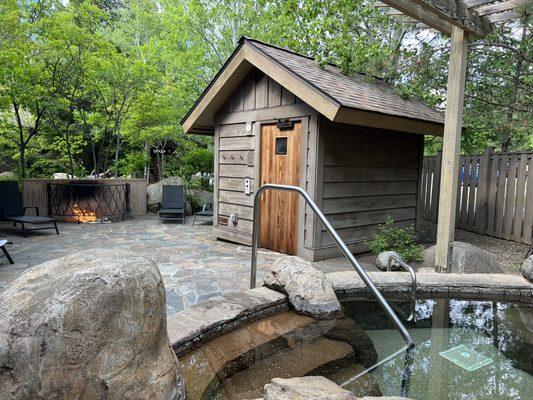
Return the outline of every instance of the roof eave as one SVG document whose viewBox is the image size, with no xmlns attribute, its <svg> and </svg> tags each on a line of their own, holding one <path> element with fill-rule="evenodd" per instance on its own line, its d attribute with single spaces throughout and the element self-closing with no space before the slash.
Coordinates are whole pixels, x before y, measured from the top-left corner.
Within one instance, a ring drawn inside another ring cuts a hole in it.
<svg viewBox="0 0 533 400">
<path fill-rule="evenodd" d="M 335 122 L 359 125 L 396 131 L 428 135 L 443 136 L 444 132 L 444 123 L 432 121 L 410 118 L 403 116 L 398 116 L 382 113 L 357 109 L 349 107 L 341 107 L 338 112 L 332 120 Z"/>
</svg>

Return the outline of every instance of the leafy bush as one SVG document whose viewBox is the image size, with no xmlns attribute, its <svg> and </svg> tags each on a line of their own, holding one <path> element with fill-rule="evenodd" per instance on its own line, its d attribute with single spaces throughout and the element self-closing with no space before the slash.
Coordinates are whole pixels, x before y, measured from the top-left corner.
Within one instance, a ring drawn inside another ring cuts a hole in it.
<svg viewBox="0 0 533 400">
<path fill-rule="evenodd" d="M 193 214 L 197 212 L 202 210 L 203 206 L 203 204 L 201 200 L 197 195 L 193 194 L 187 194 L 186 196 L 189 203 L 191 207 L 191 210 Z"/>
<path fill-rule="evenodd" d="M 201 148 L 199 148 L 190 151 L 184 155 L 181 159 L 181 164 L 179 168 L 178 175 L 187 181 L 191 180 L 193 175 L 200 173 L 208 173 L 213 172 L 214 158 L 213 150 Z"/>
<path fill-rule="evenodd" d="M 373 240 L 368 243 L 370 250 L 376 255 L 383 251 L 396 251 L 406 262 L 422 260 L 422 257 L 424 246 L 420 244 L 415 243 L 415 235 L 414 226 L 403 228 L 394 225 L 393 220 L 389 215 L 385 224 L 379 225 L 378 231 L 375 235 Z"/>
</svg>

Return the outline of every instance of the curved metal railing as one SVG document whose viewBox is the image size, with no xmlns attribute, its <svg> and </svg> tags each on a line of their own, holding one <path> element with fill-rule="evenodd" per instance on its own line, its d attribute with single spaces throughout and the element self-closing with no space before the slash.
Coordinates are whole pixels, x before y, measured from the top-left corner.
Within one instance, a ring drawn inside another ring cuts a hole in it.
<svg viewBox="0 0 533 400">
<path fill-rule="evenodd" d="M 260 215 L 260 197 L 265 191 L 270 190 L 290 191 L 299 193 L 317 216 L 338 246 L 370 291 L 376 298 L 379 303 L 400 333 L 406 345 L 403 349 L 373 366 L 368 370 L 373 370 L 378 366 L 389 360 L 401 352 L 414 346 L 413 342 L 410 335 L 405 327 L 388 302 L 374 284 L 367 273 L 362 267 L 356 259 L 342 239 L 329 222 L 325 216 L 308 194 L 302 188 L 295 186 L 272 184 L 265 184 L 256 191 L 254 201 L 252 243 L 251 267 L 250 288 L 252 289 L 256 287 L 257 262 L 257 251 L 259 239 Z M 352 379 L 354 379 L 363 374 L 360 374 Z"/>
<path fill-rule="evenodd" d="M 411 278 L 412 301 L 410 314 L 407 319 L 409 321 L 413 321 L 414 319 L 416 304 L 417 296 L 416 298 L 417 279 L 416 274 L 413 268 L 398 257 L 394 255 L 391 255 L 388 260 L 387 267 L 387 271 L 392 271 L 392 262 L 395 261 L 410 274 Z"/>
</svg>

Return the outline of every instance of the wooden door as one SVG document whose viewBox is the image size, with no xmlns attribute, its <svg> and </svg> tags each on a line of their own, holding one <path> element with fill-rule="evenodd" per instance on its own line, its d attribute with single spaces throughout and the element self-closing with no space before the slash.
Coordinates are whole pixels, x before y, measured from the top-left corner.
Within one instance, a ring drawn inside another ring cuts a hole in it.
<svg viewBox="0 0 533 400">
<path fill-rule="evenodd" d="M 276 124 L 262 125 L 261 134 L 261 185 L 270 183 L 300 186 L 301 122 L 296 122 L 291 130 L 279 130 Z M 275 191 L 267 191 L 262 195 L 261 208 L 260 245 L 265 248 L 291 255 L 296 254 L 298 237 L 298 211 L 299 197 L 298 193 Z"/>
</svg>

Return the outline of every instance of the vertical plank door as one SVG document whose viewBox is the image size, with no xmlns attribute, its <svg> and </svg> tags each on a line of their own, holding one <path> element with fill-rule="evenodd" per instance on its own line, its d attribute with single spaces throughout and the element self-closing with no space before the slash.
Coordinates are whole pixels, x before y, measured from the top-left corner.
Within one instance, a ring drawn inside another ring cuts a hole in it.
<svg viewBox="0 0 533 400">
<path fill-rule="evenodd" d="M 300 186 L 301 122 L 296 122 L 291 130 L 279 130 L 276 124 L 263 125 L 261 129 L 261 185 L 270 183 Z M 299 195 L 295 193 L 276 191 L 268 191 L 263 194 L 261 201 L 260 218 L 261 223 L 260 230 L 260 246 L 269 249 L 291 255 L 296 255 L 298 235 L 298 213 Z"/>
</svg>

